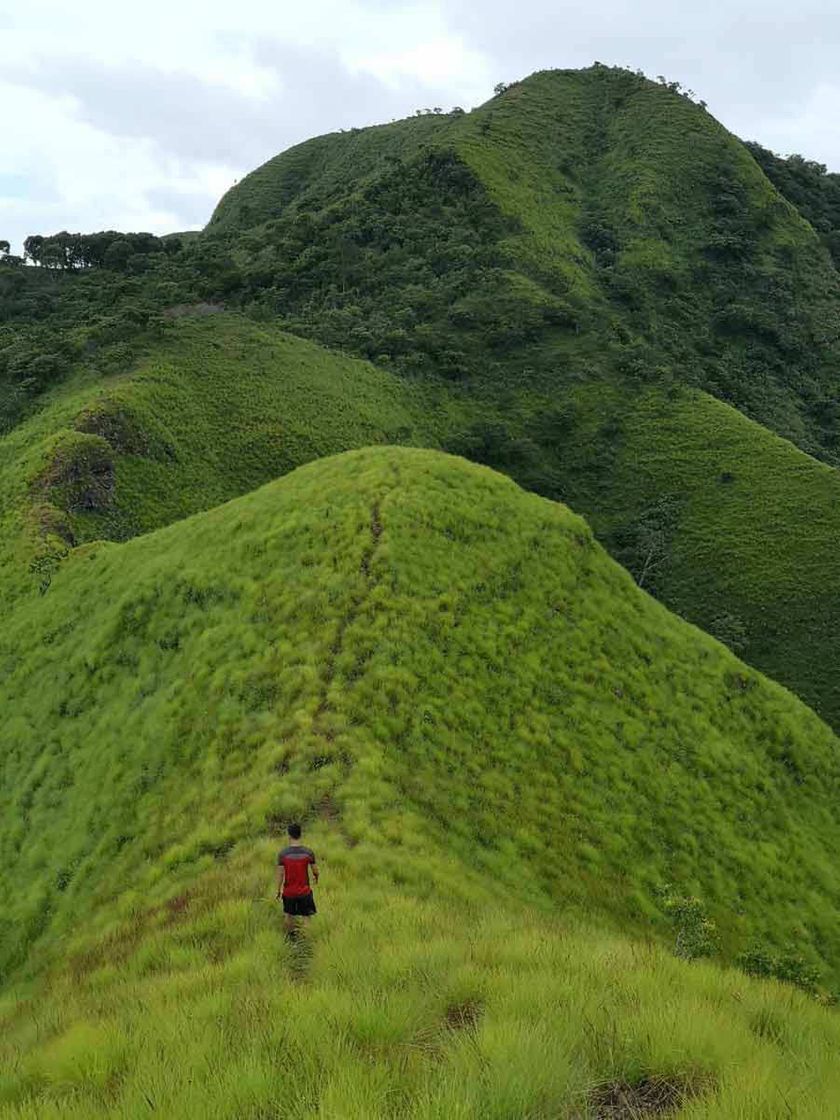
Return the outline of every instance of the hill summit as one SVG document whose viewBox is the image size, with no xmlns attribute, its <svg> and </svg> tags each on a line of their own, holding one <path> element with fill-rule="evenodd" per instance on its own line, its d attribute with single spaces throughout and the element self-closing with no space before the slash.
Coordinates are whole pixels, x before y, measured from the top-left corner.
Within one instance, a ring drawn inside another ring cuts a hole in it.
<svg viewBox="0 0 840 1120">
<path fill-rule="evenodd" d="M 129 1109 L 141 1090 L 123 1043 L 104 1043 L 101 1036 L 130 1028 L 70 1026 L 89 999 L 112 1001 L 124 983 L 174 984 L 186 1000 L 203 999 L 206 953 L 220 971 L 258 967 L 249 940 L 270 953 L 271 913 L 258 908 L 272 874 L 269 834 L 300 817 L 324 867 L 331 929 L 363 929 L 368 898 L 442 896 L 471 914 L 490 904 L 487 883 L 538 927 L 556 912 L 629 930 L 667 929 L 663 899 L 700 893 L 717 922 L 724 953 L 795 943 L 829 981 L 840 957 L 831 915 L 840 889 L 831 854 L 837 842 L 837 740 L 802 704 L 646 596 L 595 542 L 584 521 L 487 470 L 432 452 L 383 448 L 319 461 L 232 503 L 126 544 L 87 546 L 67 560 L 36 607 L 28 603 L 9 619 L 3 635 L 3 708 L 15 714 L 4 730 L 2 869 L 3 954 L 7 966 L 69 971 L 75 987 L 47 1050 L 32 1049 L 25 1002 L 9 1022 L 24 1080 L 11 1079 L 11 1098 L 62 1106 L 71 1091 L 85 1108 Z M 460 996 L 467 1020 L 496 997 L 463 978 Z M 466 936 L 463 916 L 440 911 L 452 934 Z M 368 1042 L 376 1063 L 390 1044 L 375 1033 Z M 159 1087 L 166 1102 L 182 1075 Z M 55 1082 L 51 1061 L 69 1070 Z"/>
</svg>

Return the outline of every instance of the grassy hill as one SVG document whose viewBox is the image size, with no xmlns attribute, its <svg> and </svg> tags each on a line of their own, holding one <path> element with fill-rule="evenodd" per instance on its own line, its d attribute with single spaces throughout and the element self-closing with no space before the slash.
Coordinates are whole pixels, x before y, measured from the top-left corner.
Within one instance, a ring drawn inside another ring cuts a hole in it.
<svg viewBox="0 0 840 1120">
<path fill-rule="evenodd" d="M 95 543 L 74 550 L 42 596 L 10 613 L 0 643 L 4 723 L 0 818 L 0 927 L 8 990 L 0 1007 L 5 1051 L 0 1096 L 10 1115 L 133 1115 L 145 1095 L 164 1113 L 185 1100 L 196 1115 L 257 1115 L 274 1101 L 294 1060 L 304 1064 L 288 1115 L 542 1115 L 583 1105 L 595 1082 L 660 1074 L 719 1103 L 744 1090 L 759 1116 L 780 1073 L 779 1033 L 795 1030 L 816 1064 L 838 1030 L 830 1014 L 744 977 L 672 964 L 660 950 L 590 933 L 586 923 L 669 938 L 663 897 L 698 894 L 718 924 L 724 960 L 752 946 L 800 955 L 836 984 L 840 945 L 832 917 L 840 887 L 833 856 L 838 840 L 836 738 L 806 707 L 642 593 L 594 541 L 584 521 L 485 469 L 428 451 L 382 448 L 319 461 L 232 503 L 124 544 Z M 273 835 L 292 817 L 303 817 L 325 868 L 324 927 L 303 959 L 281 948 L 268 896 Z M 834 1086 L 791 1073 L 786 1089 L 814 1109 Z M 193 1072 L 230 1044 L 223 1067 L 195 1082 Z M 589 995 L 571 1022 L 563 1007 L 583 985 Z M 646 1008 L 631 1030 L 623 1000 Z M 744 1059 L 736 1072 L 724 1055 L 730 1043 Z M 610 975 L 620 988 L 595 1011 Z M 681 985 L 662 1005 L 654 986 Z"/>
<path fill-rule="evenodd" d="M 423 117 L 311 141 L 273 159 L 224 196 L 206 232 L 234 246 L 243 275 L 245 304 L 250 300 L 318 338 L 409 371 L 421 368 L 482 380 L 497 372 L 543 371 L 562 389 L 568 367 L 590 362 L 597 368 L 658 381 L 670 378 L 707 388 L 809 451 L 831 457 L 836 434 L 830 415 L 839 350 L 833 323 L 840 295 L 837 272 L 813 228 L 772 186 L 748 149 L 702 109 L 680 94 L 631 72 L 598 66 L 586 71 L 551 71 L 533 75 L 471 113 Z"/>
<path fill-rule="evenodd" d="M 840 724 L 833 644 L 840 622 L 835 586 L 833 476 L 696 393 L 707 391 L 819 459 L 835 462 L 838 277 L 820 237 L 762 170 L 818 225 L 832 222 L 831 179 L 749 150 L 680 92 L 629 72 L 598 67 L 533 75 L 471 113 L 435 114 L 311 140 L 268 162 L 224 196 L 205 235 L 130 257 L 124 273 L 100 269 L 58 275 L 45 269 L 0 269 L 0 413 L 13 419 L 32 407 L 17 399 L 39 388 L 45 370 L 81 365 L 104 384 L 88 418 L 65 410 L 59 391 L 50 412 L 3 442 L 2 459 L 16 461 L 36 429 L 49 441 L 62 432 L 55 455 L 15 473 L 12 494 L 27 486 L 28 539 L 37 553 L 35 581 L 45 580 L 70 539 L 123 538 L 232 497 L 314 456 L 385 439 L 447 448 L 492 466 L 586 515 L 616 557 L 640 575 L 651 535 L 659 540 L 657 564 L 644 583 L 671 608 L 735 643 L 748 661 L 793 688 L 836 726 Z M 310 349 L 318 392 L 332 394 L 327 416 L 305 404 L 307 373 L 289 397 L 278 389 L 290 364 L 276 340 L 278 326 L 372 361 L 378 372 Z M 729 485 L 726 520 L 688 514 L 728 477 L 749 477 L 752 490 Z M 674 472 L 671 432 L 694 449 L 692 468 Z M 231 313 L 186 321 L 171 317 L 193 307 L 217 310 L 223 302 Z M 82 471 L 82 505 L 64 476 Z M 813 642 L 815 621 L 829 649 Z M 644 458 L 644 478 L 634 468 L 634 454 Z M 31 480 L 47 474 L 48 494 Z"/>
<path fill-rule="evenodd" d="M 369 364 L 347 358 L 239 316 L 219 313 L 208 318 L 184 317 L 168 326 L 164 340 L 151 344 L 124 375 L 104 379 L 85 371 L 55 391 L 40 412 L 0 440 L 0 562 L 7 594 L 45 584 L 69 548 L 95 539 L 121 540 L 160 527 L 241 494 L 312 459 L 354 447 L 386 442 L 434 443 L 435 412 L 453 408 L 428 386 L 422 391 Z"/>
</svg>

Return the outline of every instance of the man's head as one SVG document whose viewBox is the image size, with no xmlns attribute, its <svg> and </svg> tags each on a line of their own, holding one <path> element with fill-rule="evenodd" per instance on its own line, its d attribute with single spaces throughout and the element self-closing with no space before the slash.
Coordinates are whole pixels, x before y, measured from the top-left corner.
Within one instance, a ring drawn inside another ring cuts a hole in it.
<svg viewBox="0 0 840 1120">
<path fill-rule="evenodd" d="M 301 826 L 297 823 L 290 823 L 288 826 L 288 833 L 291 839 L 298 840 L 301 835 Z"/>
</svg>

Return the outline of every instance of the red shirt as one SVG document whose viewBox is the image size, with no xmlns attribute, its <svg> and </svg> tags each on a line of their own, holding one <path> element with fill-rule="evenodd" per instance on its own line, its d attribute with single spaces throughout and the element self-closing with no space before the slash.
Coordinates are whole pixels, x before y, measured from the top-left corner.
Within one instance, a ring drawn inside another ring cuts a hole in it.
<svg viewBox="0 0 840 1120">
<path fill-rule="evenodd" d="M 283 866 L 284 878 L 282 896 L 290 898 L 303 896 L 311 893 L 311 887 L 309 881 L 309 866 L 316 864 L 316 858 L 311 849 L 300 845 L 290 845 L 278 853 L 278 866 Z"/>
</svg>

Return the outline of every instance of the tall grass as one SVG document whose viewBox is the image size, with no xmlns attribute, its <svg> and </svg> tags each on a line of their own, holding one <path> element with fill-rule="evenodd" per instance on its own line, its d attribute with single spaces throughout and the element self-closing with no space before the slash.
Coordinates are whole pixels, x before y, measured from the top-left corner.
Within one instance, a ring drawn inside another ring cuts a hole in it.
<svg viewBox="0 0 840 1120">
<path fill-rule="evenodd" d="M 618 1083 L 631 1087 L 652 1076 L 686 1087 L 685 1117 L 823 1117 L 833 1114 L 840 1091 L 835 1055 L 840 1036 L 837 1016 L 795 992 L 706 965 L 685 965 L 651 943 L 635 942 L 543 915 L 494 894 L 465 866 L 457 887 L 422 901 L 351 857 L 340 870 L 332 863 L 342 841 L 322 833 L 317 836 L 324 876 L 320 910 L 302 945 L 283 942 L 277 906 L 266 898 L 271 869 L 269 845 L 254 845 L 222 871 L 205 875 L 186 907 L 159 929 L 149 930 L 120 969 L 111 966 L 107 945 L 83 974 L 55 975 L 46 990 L 6 999 L 0 1014 L 0 1115 L 11 1118 L 137 1116 L 393 1118 L 588 1117 L 598 1087 Z"/>
</svg>

